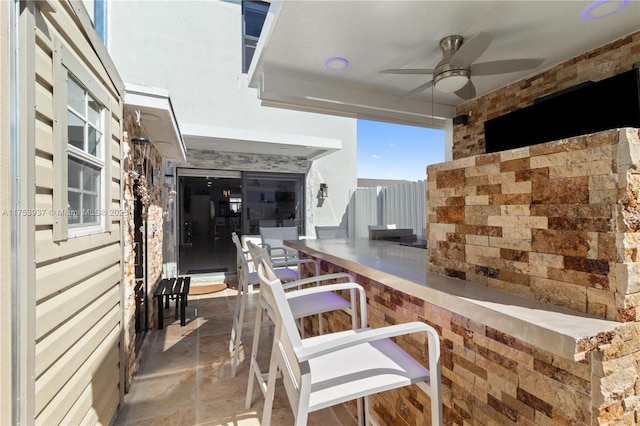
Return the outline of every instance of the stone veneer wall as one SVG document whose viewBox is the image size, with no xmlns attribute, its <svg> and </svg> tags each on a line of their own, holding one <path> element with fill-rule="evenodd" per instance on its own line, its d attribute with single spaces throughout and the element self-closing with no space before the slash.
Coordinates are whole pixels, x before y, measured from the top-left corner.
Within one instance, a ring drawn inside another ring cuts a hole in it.
<svg viewBox="0 0 640 426">
<path fill-rule="evenodd" d="M 435 327 L 441 337 L 441 371 L 444 425 L 604 425 L 640 423 L 638 372 L 640 355 L 638 347 L 639 323 L 623 324 L 612 336 L 600 336 L 599 345 L 577 355 L 575 360 L 566 359 L 544 349 L 532 345 L 477 322 L 363 276 L 351 273 L 366 290 L 369 325 L 374 328 L 413 321 L 422 321 Z M 430 425 L 430 398 L 415 385 L 377 394 L 370 399 L 372 410 L 381 425 L 406 426 Z M 428 365 L 427 337 L 417 334 L 394 340 L 415 358 Z M 325 315 L 325 330 L 338 331 L 350 328 L 350 317 L 342 312 Z M 321 273 L 350 272 L 325 261 L 320 261 Z M 305 325 L 308 335 L 317 335 L 317 320 L 312 317 L 306 319 Z M 345 404 L 355 417 L 355 404 Z M 307 266 L 306 275 L 315 273 Z"/>
<path fill-rule="evenodd" d="M 453 126 L 453 158 L 457 159 L 485 153 L 484 126 L 485 121 L 532 104 L 535 99 L 570 87 L 589 80 L 598 81 L 630 70 L 640 59 L 640 31 L 601 47 L 583 54 L 554 67 L 483 96 L 474 99 L 458 107 L 457 114 L 470 114 L 468 124 Z M 514 129 L 515 136 L 520 131 L 524 129 Z"/>
<path fill-rule="evenodd" d="M 134 239 L 134 197 L 133 188 L 134 180 L 128 173 L 131 167 L 130 161 L 136 150 L 130 139 L 136 137 L 146 137 L 144 131 L 138 126 L 132 113 L 125 108 L 125 131 L 123 142 L 125 153 L 123 188 L 124 207 L 126 214 L 123 224 L 124 242 L 123 278 L 124 288 L 124 342 L 127 361 L 125 368 L 126 389 L 128 390 L 132 379 L 139 367 L 136 357 L 136 338 L 135 321 L 135 264 Z M 147 218 L 148 239 L 147 243 L 148 269 L 148 294 L 152 295 L 162 275 L 163 257 L 163 227 L 165 204 L 163 200 L 162 185 L 156 183 L 152 185 L 149 180 L 149 202 Z M 145 149 L 147 157 L 149 170 L 162 169 L 162 159 L 159 153 L 152 145 Z M 157 325 L 155 298 L 149 296 L 148 300 L 149 326 L 153 330 Z M 161 174 L 157 179 L 163 179 Z"/>
<path fill-rule="evenodd" d="M 605 318 L 622 322 L 639 320 L 640 285 L 635 278 L 640 270 L 637 253 L 640 246 L 640 219 L 637 207 L 640 182 L 636 168 L 640 161 L 640 137 L 637 129 L 620 129 L 512 150 L 461 159 L 428 167 L 428 224 L 429 270 Z"/>
<path fill-rule="evenodd" d="M 274 172 L 279 173 L 299 173 L 304 174 L 308 172 L 312 166 L 312 162 L 300 157 L 257 154 L 249 153 L 235 153 L 219 151 L 190 149 L 188 152 L 187 162 L 190 167 L 221 170 L 244 171 Z"/>
</svg>

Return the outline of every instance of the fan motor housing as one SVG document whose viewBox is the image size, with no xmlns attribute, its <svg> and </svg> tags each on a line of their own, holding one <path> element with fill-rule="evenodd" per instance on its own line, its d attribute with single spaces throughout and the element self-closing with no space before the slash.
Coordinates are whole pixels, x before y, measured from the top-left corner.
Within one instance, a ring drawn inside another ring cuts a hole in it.
<svg viewBox="0 0 640 426">
<path fill-rule="evenodd" d="M 433 81 L 435 83 L 444 78 L 448 78 L 454 76 L 464 76 L 468 78 L 470 77 L 470 73 L 469 68 L 450 63 L 452 57 L 461 48 L 464 38 L 459 35 L 453 35 L 451 36 L 447 36 L 440 40 L 440 46 L 443 53 L 443 57 L 437 65 L 435 69 Z"/>
<path fill-rule="evenodd" d="M 455 53 L 458 49 L 459 50 L 464 40 L 462 36 L 458 35 L 451 35 L 444 38 L 440 40 L 440 46 L 442 50 L 445 55 L 449 52 Z"/>
</svg>

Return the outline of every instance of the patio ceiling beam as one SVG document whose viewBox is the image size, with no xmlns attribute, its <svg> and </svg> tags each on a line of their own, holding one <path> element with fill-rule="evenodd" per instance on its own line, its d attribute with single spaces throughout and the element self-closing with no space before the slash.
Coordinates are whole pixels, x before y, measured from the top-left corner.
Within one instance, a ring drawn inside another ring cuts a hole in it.
<svg viewBox="0 0 640 426">
<path fill-rule="evenodd" d="M 263 104 L 286 108 L 328 113 L 338 115 L 395 122 L 437 128 L 443 128 L 447 120 L 453 118 L 456 114 L 454 106 L 408 99 L 399 102 L 397 97 L 379 93 L 374 93 L 367 91 L 267 73 L 263 73 L 258 89 L 258 95 Z"/>
</svg>

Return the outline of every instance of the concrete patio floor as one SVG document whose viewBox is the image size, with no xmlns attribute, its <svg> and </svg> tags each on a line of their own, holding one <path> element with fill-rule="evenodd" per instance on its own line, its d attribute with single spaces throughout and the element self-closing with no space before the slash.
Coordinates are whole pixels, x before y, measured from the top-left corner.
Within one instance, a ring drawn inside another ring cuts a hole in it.
<svg viewBox="0 0 640 426">
<path fill-rule="evenodd" d="M 236 288 L 228 288 L 223 291 L 203 295 L 189 296 L 186 314 L 187 324 L 181 328 L 179 319 L 165 318 L 165 329 L 150 331 L 150 345 L 142 355 L 140 369 L 125 397 L 125 403 L 116 420 L 117 425 L 260 425 L 262 416 L 263 396 L 255 384 L 252 407 L 246 410 L 244 405 L 249 373 L 248 357 L 251 352 L 257 293 L 250 295 L 243 335 L 244 348 L 241 353 L 236 377 L 231 379 L 231 358 L 228 350 L 233 310 L 235 306 Z M 342 405 L 312 413 L 309 418 L 308 425 L 355 425 L 356 421 Z M 294 418 L 283 387 L 280 382 L 276 395 L 272 420 L 273 425 L 294 425 Z M 259 362 L 263 371 L 267 371 L 271 347 L 272 327 L 265 325 L 261 333 Z M 166 310 L 164 315 L 170 315 L 171 310 Z"/>
</svg>

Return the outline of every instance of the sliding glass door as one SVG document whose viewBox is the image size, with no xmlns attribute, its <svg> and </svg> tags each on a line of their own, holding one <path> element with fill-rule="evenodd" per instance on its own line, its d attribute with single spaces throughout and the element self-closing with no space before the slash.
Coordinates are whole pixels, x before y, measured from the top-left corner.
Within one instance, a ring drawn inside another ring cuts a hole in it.
<svg viewBox="0 0 640 426">
<path fill-rule="evenodd" d="M 244 172 L 243 177 L 243 201 L 242 205 L 243 213 L 243 234 L 259 234 L 260 226 L 270 227 L 279 226 L 297 226 L 300 234 L 304 234 L 304 174 L 285 174 Z"/>
</svg>

